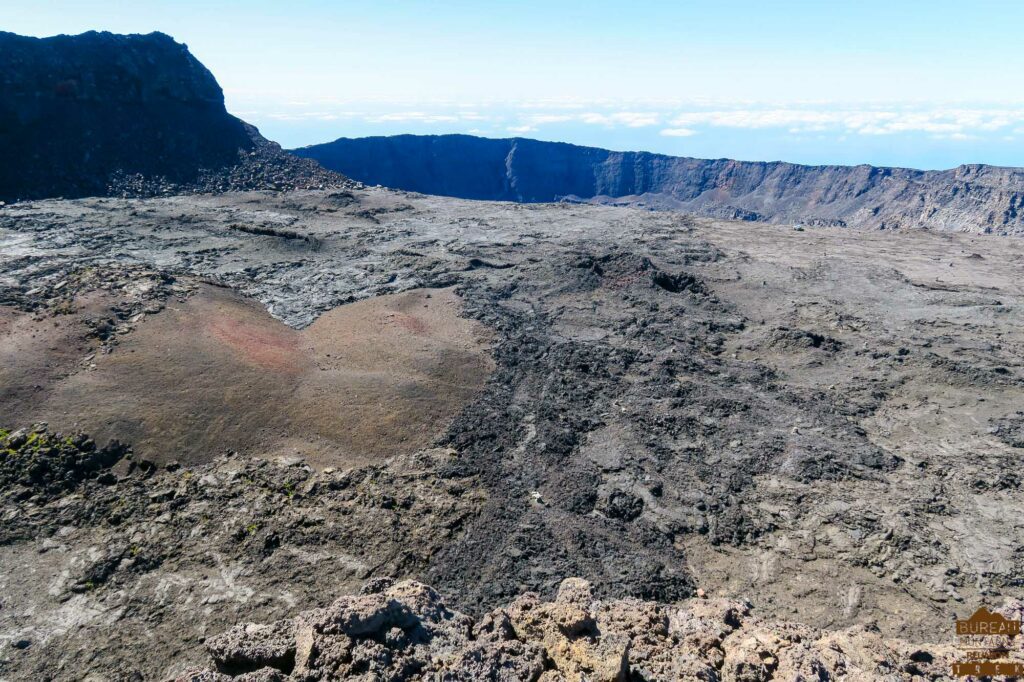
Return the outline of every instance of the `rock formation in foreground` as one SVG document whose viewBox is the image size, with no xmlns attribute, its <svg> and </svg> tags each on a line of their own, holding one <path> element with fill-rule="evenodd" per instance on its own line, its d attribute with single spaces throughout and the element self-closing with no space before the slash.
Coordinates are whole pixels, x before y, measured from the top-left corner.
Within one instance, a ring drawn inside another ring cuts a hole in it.
<svg viewBox="0 0 1024 682">
<path fill-rule="evenodd" d="M 768 623 L 753 616 L 747 603 L 722 599 L 694 599 L 676 606 L 632 599 L 596 600 L 587 581 L 574 578 L 564 580 L 554 601 L 546 602 L 529 592 L 476 620 L 447 608 L 437 592 L 419 582 L 370 581 L 358 596 L 342 597 L 328 607 L 306 611 L 296 617 L 267 624 L 241 624 L 205 642 L 216 669 L 188 671 L 176 682 L 269 682 L 358 679 L 363 680 L 397 680 L 593 682 L 692 680 L 738 681 L 843 679 L 853 681 L 947 679 L 956 652 L 948 645 L 920 648 L 898 640 L 886 640 L 868 625 L 826 633 L 793 623 Z"/>
<path fill-rule="evenodd" d="M 294 151 L 299 155 L 314 159 L 326 167 L 363 182 L 425 193 L 472 199 L 541 202 L 575 199 L 677 209 L 718 218 L 884 229 L 923 228 L 973 232 L 1024 233 L 1024 169 L 965 164 L 952 170 L 932 171 L 867 166 L 808 166 L 779 162 L 747 162 L 724 159 L 707 160 L 637 152 L 623 152 L 518 138 L 489 139 L 463 135 L 425 136 L 402 135 L 339 140 Z"/>
<path fill-rule="evenodd" d="M 211 73 L 183 46 L 165 34 L 123 35 L 93 32 L 40 39 L 0 32 L 0 148 L 4 157 L 0 169 L 0 200 L 115 194 L 157 194 L 188 191 L 317 187 L 341 181 L 338 176 L 308 161 L 294 158 L 260 136 L 257 130 L 226 112 L 222 90 Z"/>
</svg>

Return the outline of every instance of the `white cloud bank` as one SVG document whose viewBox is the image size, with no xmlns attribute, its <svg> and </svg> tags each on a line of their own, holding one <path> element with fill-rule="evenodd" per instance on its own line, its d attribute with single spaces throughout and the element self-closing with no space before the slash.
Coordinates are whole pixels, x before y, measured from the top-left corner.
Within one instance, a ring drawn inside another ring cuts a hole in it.
<svg viewBox="0 0 1024 682">
<path fill-rule="evenodd" d="M 689 137 L 697 134 L 697 131 L 691 128 L 668 128 L 660 131 L 661 136 L 674 137 Z"/>
<path fill-rule="evenodd" d="M 652 112 L 617 112 L 605 113 L 589 112 L 581 115 L 579 119 L 582 123 L 614 127 L 619 125 L 631 128 L 637 128 L 657 125 L 660 121 L 660 115 Z"/>
<path fill-rule="evenodd" d="M 507 132 L 523 134 L 545 131 L 550 135 L 559 133 L 549 129 L 560 126 L 585 126 L 640 131 L 647 129 L 665 138 L 685 138 L 727 130 L 771 131 L 791 135 L 827 135 L 843 141 L 848 136 L 926 135 L 944 140 L 976 140 L 986 136 L 1008 139 L 1024 134 L 1024 104 L 971 105 L 931 103 L 872 103 L 845 105 L 823 102 L 763 103 L 732 101 L 625 101 L 541 100 L 532 102 L 464 101 L 435 102 L 325 101 L 284 101 L 271 110 L 246 107 L 245 118 L 299 124 L 308 122 L 327 123 L 336 122 L 340 127 L 356 122 L 389 128 L 423 126 L 433 131 L 470 129 L 492 135 Z"/>
<path fill-rule="evenodd" d="M 666 137 L 690 137 L 710 128 L 758 130 L 779 129 L 792 134 L 824 133 L 868 135 L 888 135 L 919 133 L 947 139 L 966 140 L 982 134 L 996 132 L 1006 133 L 1024 126 L 1024 109 L 995 109 L 935 108 L 929 109 L 887 108 L 843 109 L 795 108 L 754 108 L 664 112 L 642 111 L 591 110 L 578 113 L 520 112 L 516 115 L 459 111 L 406 111 L 369 115 L 363 118 L 371 123 L 457 124 L 463 122 L 504 124 L 505 129 L 518 133 L 535 132 L 543 126 L 575 124 L 634 129 L 664 125 L 659 134 Z M 328 116 L 318 111 L 318 117 L 323 121 Z"/>
<path fill-rule="evenodd" d="M 867 135 L 889 135 L 903 133 L 923 133 L 954 139 L 968 139 L 975 134 L 998 131 L 1024 122 L 1024 109 L 932 109 L 926 110 L 882 109 L 844 110 L 791 108 L 787 109 L 751 109 L 687 112 L 675 115 L 670 121 L 671 128 L 661 132 L 670 136 L 669 130 L 688 129 L 703 127 L 746 129 L 782 128 L 793 133 L 824 132 L 831 131 Z"/>
<path fill-rule="evenodd" d="M 458 115 L 454 114 L 414 111 L 402 112 L 390 113 L 367 117 L 367 121 L 373 123 L 454 123 L 464 120 Z"/>
</svg>

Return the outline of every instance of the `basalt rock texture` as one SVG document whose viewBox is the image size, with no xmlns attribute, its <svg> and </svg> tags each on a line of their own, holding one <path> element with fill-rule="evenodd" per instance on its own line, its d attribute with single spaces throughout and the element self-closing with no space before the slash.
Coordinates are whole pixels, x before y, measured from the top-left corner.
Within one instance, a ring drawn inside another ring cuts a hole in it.
<svg viewBox="0 0 1024 682">
<path fill-rule="evenodd" d="M 794 623 L 766 621 L 753 615 L 749 603 L 719 598 L 700 598 L 673 605 L 633 599 L 596 600 L 588 582 L 577 578 L 563 580 L 555 598 L 548 602 L 529 592 L 475 620 L 447 607 L 438 593 L 418 582 L 370 581 L 359 595 L 342 597 L 329 606 L 268 624 L 241 624 L 205 642 L 214 666 L 191 670 L 177 677 L 175 682 L 308 682 L 334 680 L 418 680 L 520 682 L 672 682 L 692 681 L 753 682 L 843 679 L 851 682 L 948 680 L 956 649 L 947 645 L 915 646 L 897 639 L 886 639 L 868 625 L 826 633 Z M 1021 603 L 1011 601 L 1003 609 L 1006 616 L 1019 618 Z"/>
<path fill-rule="evenodd" d="M 153 195 L 191 189 L 203 190 L 322 186 L 340 180 L 337 175 L 287 155 L 252 128 L 226 111 L 223 94 L 213 75 L 186 48 L 165 34 L 127 35 L 91 32 L 76 36 L 64 35 L 41 39 L 0 32 L 0 200 L 115 194 Z"/>
<path fill-rule="evenodd" d="M 116 442 L 98 448 L 93 440 L 81 434 L 63 437 L 49 433 L 42 427 L 11 432 L 0 428 L 0 488 L 16 499 L 39 495 L 52 498 L 75 489 L 82 481 L 99 477 L 127 453 L 127 448 Z"/>
<path fill-rule="evenodd" d="M 671 616 L 716 600 L 745 601 L 763 622 L 712 651 L 678 663 L 682 679 L 808 679 L 841 678 L 839 661 L 868 679 L 897 679 L 946 664 L 935 644 L 953 639 L 953 619 L 1024 597 L 1024 489 L 1020 472 L 1024 394 L 1023 240 L 918 230 L 890 233 L 822 227 L 792 228 L 609 206 L 466 201 L 373 189 L 21 202 L 0 208 L 0 426 L 19 436 L 0 471 L 0 679 L 163 681 L 212 666 L 207 641 L 228 675 L 295 676 L 301 665 L 294 615 L 325 608 L 323 650 L 310 670 L 401 677 L 443 672 L 484 679 L 502 665 L 524 677 L 585 670 L 618 675 L 627 636 L 629 676 L 671 680 L 671 651 L 688 651 L 652 619 L 653 649 L 588 606 L 567 620 L 564 635 L 549 629 L 565 578 L 582 577 L 602 604 L 625 602 Z M 333 600 L 381 578 L 420 581 L 442 596 L 372 592 L 331 612 Z M 516 634 L 481 648 L 482 634 L 446 635 L 497 610 L 504 610 Z M 218 636 L 240 623 L 253 623 L 253 644 L 237 654 Z M 102 446 L 112 437 L 131 445 L 131 458 Z"/>
<path fill-rule="evenodd" d="M 488 139 L 462 135 L 428 136 L 401 135 L 390 137 L 344 138 L 294 151 L 359 181 L 412 191 L 465 198 L 525 202 L 548 202 L 566 199 L 677 209 L 718 218 L 876 229 L 927 228 L 969 232 L 1024 233 L 1024 169 L 971 165 L 940 171 L 862 166 L 808 166 L 779 162 L 748 162 L 725 159 L 707 160 L 637 152 L 623 152 L 519 138 Z"/>
</svg>

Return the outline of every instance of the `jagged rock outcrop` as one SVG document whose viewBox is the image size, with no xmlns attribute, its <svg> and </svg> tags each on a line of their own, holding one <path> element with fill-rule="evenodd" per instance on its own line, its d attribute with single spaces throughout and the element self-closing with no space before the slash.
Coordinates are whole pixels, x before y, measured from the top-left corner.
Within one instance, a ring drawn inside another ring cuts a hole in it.
<svg viewBox="0 0 1024 682">
<path fill-rule="evenodd" d="M 724 159 L 707 160 L 637 152 L 623 152 L 518 138 L 488 139 L 462 135 L 426 136 L 401 135 L 392 137 L 342 138 L 332 142 L 294 151 L 359 181 L 413 191 L 474 199 L 537 202 L 577 199 L 678 209 L 719 218 L 879 229 L 924 228 L 973 232 L 1024 233 L 1024 170 L 970 164 L 942 172 L 862 166 L 808 166 L 778 162 L 747 162 Z"/>
<path fill-rule="evenodd" d="M 266 625 L 241 624 L 205 642 L 214 664 L 213 669 L 191 670 L 178 677 L 176 682 L 305 682 L 349 679 L 532 682 L 602 682 L 699 680 L 731 682 L 844 679 L 853 682 L 949 679 L 950 664 L 956 654 L 949 644 L 920 648 L 899 640 L 886 640 L 868 625 L 823 633 L 794 623 L 770 623 L 755 617 L 746 602 L 698 598 L 676 606 L 632 599 L 596 601 L 586 580 L 572 578 L 564 580 L 554 601 L 542 601 L 530 592 L 476 620 L 447 608 L 438 593 L 418 582 L 370 581 L 360 595 L 342 597 L 329 606 Z"/>
<path fill-rule="evenodd" d="M 65 435 L 49 433 L 43 424 L 29 429 L 20 429 L 13 432 L 0 428 L 0 488 L 17 500 L 37 495 L 53 498 L 74 489 L 81 481 L 99 477 L 128 452 L 128 448 L 116 442 L 98 448 L 92 439 L 81 434 Z"/>
<path fill-rule="evenodd" d="M 125 35 L 93 32 L 40 39 L 0 32 L 0 147 L 4 160 L 0 167 L 0 200 L 112 194 L 157 194 L 177 191 L 319 186 L 339 178 L 309 162 L 295 159 L 259 136 L 258 131 L 226 112 L 222 90 L 213 76 L 184 46 L 165 34 Z"/>
</svg>

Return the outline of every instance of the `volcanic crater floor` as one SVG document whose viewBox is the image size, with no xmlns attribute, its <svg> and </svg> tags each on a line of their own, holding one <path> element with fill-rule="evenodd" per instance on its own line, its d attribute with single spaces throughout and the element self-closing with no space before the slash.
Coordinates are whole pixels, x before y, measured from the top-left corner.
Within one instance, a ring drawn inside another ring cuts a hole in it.
<svg viewBox="0 0 1024 682">
<path fill-rule="evenodd" d="M 451 419 L 483 385 L 492 367 L 487 350 L 488 329 L 459 316 L 460 302 L 452 289 L 414 290 L 364 300 L 327 311 L 309 326 L 298 331 L 271 317 L 262 306 L 228 289 L 199 283 L 193 293 L 139 318 L 114 352 L 105 353 L 92 328 L 83 321 L 109 310 L 109 295 L 85 302 L 73 297 L 70 305 L 77 310 L 58 322 L 8 310 L 0 337 L 13 352 L 0 374 L 6 400 L 0 401 L 0 411 L 12 423 L 44 423 L 61 432 L 84 431 L 99 441 L 119 440 L 158 463 L 200 464 L 228 451 L 263 456 L 300 456 L 317 467 L 366 463 L 394 454 L 409 454 L 432 443 Z"/>
<path fill-rule="evenodd" d="M 697 593 L 751 601 L 756 615 L 829 629 L 872 623 L 884 636 L 919 642 L 948 641 L 953 617 L 1024 595 L 1024 493 L 1019 472 L 1024 448 L 1024 344 L 1021 240 L 962 234 L 864 232 L 732 222 L 614 207 L 471 202 L 370 189 L 18 203 L 0 209 L 0 427 L 11 432 L 45 420 L 49 431 L 26 432 L 0 463 L 0 679 L 164 679 L 209 660 L 202 642 L 241 621 L 267 622 L 326 604 L 373 578 L 415 579 L 434 586 L 452 607 L 476 617 L 531 590 L 550 600 L 568 576 L 587 579 L 596 598 L 681 602 Z M 38 465 L 40 448 L 92 461 L 89 477 L 75 474 L 58 457 Z M 100 450 L 46 435 L 89 433 Z M 101 448 L 111 438 L 131 446 L 130 454 Z"/>
</svg>

